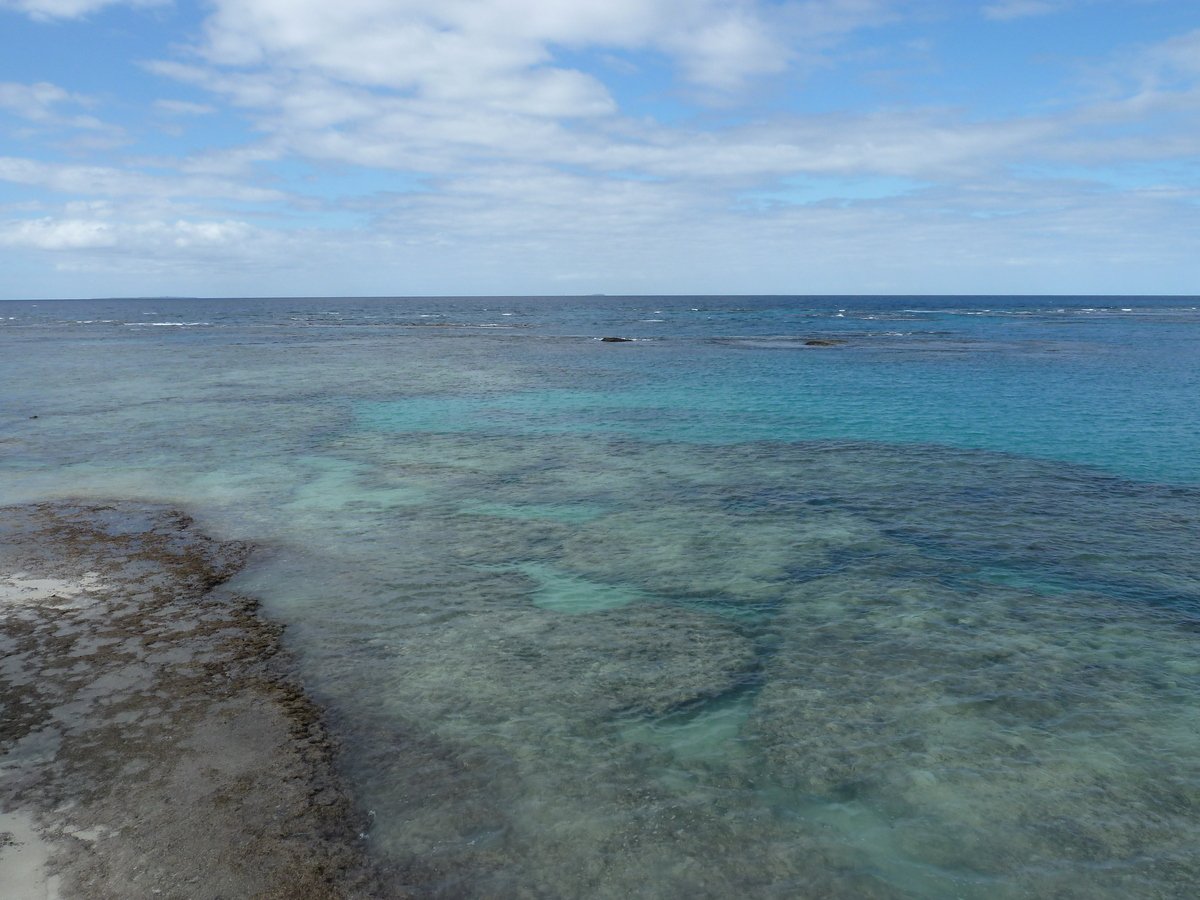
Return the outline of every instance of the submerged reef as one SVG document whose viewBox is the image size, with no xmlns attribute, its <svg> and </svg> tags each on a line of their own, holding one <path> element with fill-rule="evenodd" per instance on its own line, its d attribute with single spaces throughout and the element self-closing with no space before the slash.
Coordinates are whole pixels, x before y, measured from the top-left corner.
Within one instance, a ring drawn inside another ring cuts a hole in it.
<svg viewBox="0 0 1200 900">
<path fill-rule="evenodd" d="M 893 823 L 893 848 L 909 858 L 952 873 L 968 864 L 981 882 L 1002 878 L 1001 884 L 963 896 L 1114 898 L 1137 896 L 1153 880 L 1161 896 L 1183 897 L 1200 876 L 1194 848 L 1200 840 L 1200 761 L 1194 756 L 1200 647 L 1195 640 L 1200 621 L 1146 623 L 1143 612 L 1090 592 L 1060 592 L 1051 605 L 1030 590 L 983 583 L 951 589 L 928 578 L 880 580 L 841 574 L 797 587 L 774 623 L 783 640 L 770 661 L 744 733 L 762 749 L 780 789 L 830 804 L 865 803 Z"/>
<path fill-rule="evenodd" d="M 556 436 L 359 434 L 337 437 L 282 506 L 272 551 L 237 577 L 249 594 L 257 577 L 288 630 L 308 687 L 344 743 L 339 766 L 366 813 L 357 818 L 334 770 L 326 732 L 277 659 L 278 633 L 225 586 L 246 548 L 203 541 L 180 518 L 134 506 L 26 507 L 4 513 L 7 702 L 16 712 L 5 759 L 21 775 L 6 782 L 5 809 L 63 859 L 64 886 L 91 870 L 113 897 L 149 884 L 191 895 L 166 877 L 81 866 L 127 839 L 150 857 L 187 847 L 179 808 L 153 805 L 167 788 L 243 843 L 208 850 L 219 878 L 257 878 L 246 896 L 271 896 L 284 872 L 309 873 L 312 890 L 450 898 L 805 898 L 809 900 L 1186 900 L 1200 877 L 1200 577 L 1196 489 L 1136 484 L 1093 470 L 997 453 L 842 442 L 693 445 Z M 134 826 L 108 832 L 136 804 L 161 845 Z M 201 765 L 194 754 L 220 745 L 220 760 Z"/>
<path fill-rule="evenodd" d="M 554 436 L 367 435 L 341 441 L 338 451 L 388 491 L 401 484 L 424 496 L 378 518 L 390 544 L 404 550 L 381 565 L 355 557 L 363 599 L 352 611 L 318 613 L 360 669 L 350 673 L 327 648 L 324 682 L 358 722 L 347 769 L 378 812 L 372 848 L 412 875 L 409 884 L 438 897 L 779 897 L 961 900 L 1189 898 L 1200 875 L 1194 847 L 1200 843 L 1200 558 L 1191 539 L 1200 511 L 1195 489 L 1136 484 L 1093 470 L 997 453 L 856 443 L 764 443 L 706 447 Z M 370 695 L 373 709 L 349 698 Z"/>
</svg>

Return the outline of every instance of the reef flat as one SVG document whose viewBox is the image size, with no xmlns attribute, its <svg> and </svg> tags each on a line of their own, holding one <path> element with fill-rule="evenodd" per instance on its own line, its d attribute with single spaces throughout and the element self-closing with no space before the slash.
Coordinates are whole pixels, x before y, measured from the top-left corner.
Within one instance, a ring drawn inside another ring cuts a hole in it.
<svg viewBox="0 0 1200 900">
<path fill-rule="evenodd" d="M 57 503 L 0 508 L 0 895 L 7 900 L 284 898 L 294 900 L 383 896 L 360 845 L 364 824 L 334 768 L 335 749 L 316 707 L 290 677 L 280 646 L 281 628 L 258 616 L 255 601 L 220 588 L 248 556 L 246 544 L 214 541 L 194 532 L 187 516 L 165 509 L 125 503 L 76 505 Z"/>
</svg>

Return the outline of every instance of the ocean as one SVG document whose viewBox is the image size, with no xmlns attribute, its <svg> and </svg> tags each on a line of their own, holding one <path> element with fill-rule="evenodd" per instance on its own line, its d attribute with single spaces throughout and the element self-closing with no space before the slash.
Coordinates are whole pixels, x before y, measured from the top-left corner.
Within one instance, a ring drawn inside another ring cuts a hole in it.
<svg viewBox="0 0 1200 900">
<path fill-rule="evenodd" d="M 258 598 L 285 631 L 303 681 L 344 743 L 344 773 L 371 817 L 370 850 L 418 895 L 440 898 L 809 898 L 962 900 L 1192 898 L 1200 872 L 1200 297 L 675 297 L 134 300 L 0 302 L 0 501 L 137 499 L 185 508 L 205 533 L 258 548 L 231 587 Z"/>
</svg>

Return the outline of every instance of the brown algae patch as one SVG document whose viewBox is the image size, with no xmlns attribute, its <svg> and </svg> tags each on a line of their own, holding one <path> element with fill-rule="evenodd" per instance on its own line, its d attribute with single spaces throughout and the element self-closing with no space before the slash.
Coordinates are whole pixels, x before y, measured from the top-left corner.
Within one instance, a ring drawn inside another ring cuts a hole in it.
<svg viewBox="0 0 1200 900">
<path fill-rule="evenodd" d="M 335 748 L 322 725 L 320 711 L 288 676 L 279 656 L 281 629 L 257 616 L 255 601 L 218 589 L 244 562 L 248 548 L 238 543 L 217 543 L 191 530 L 189 518 L 178 513 L 134 504 L 75 505 L 57 503 L 0 508 L 0 887 L 6 900 L 53 898 L 99 900 L 245 898 L 307 900 L 382 896 L 382 889 L 360 847 L 364 825 L 334 768 Z"/>
</svg>

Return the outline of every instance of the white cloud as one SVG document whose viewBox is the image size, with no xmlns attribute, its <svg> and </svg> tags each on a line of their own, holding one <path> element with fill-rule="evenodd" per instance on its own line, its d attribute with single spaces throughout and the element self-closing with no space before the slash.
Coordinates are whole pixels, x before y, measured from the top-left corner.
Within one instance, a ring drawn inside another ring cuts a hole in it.
<svg viewBox="0 0 1200 900">
<path fill-rule="evenodd" d="M 217 110 L 212 105 L 176 100 L 161 99 L 155 101 L 153 105 L 156 110 L 163 114 L 171 116 L 200 116 L 214 114 Z"/>
<path fill-rule="evenodd" d="M 0 9 L 8 9 L 24 13 L 37 20 L 67 19 L 82 17 L 109 6 L 119 5 L 142 6 L 166 5 L 172 0 L 0 0 Z"/>
<path fill-rule="evenodd" d="M 1195 73 L 1200 73 L 1200 28 L 1170 39 L 1159 45 L 1153 53 L 1181 69 Z"/>
<path fill-rule="evenodd" d="M 23 211 L 0 235 L 5 247 L 37 249 L 78 267 L 125 272 L 266 272 L 260 291 L 396 293 L 541 289 L 565 277 L 577 290 L 836 290 L 869 268 L 878 290 L 947 290 L 993 289 L 1099 289 L 1123 276 L 1112 261 L 1123 259 L 1143 274 L 1185 257 L 1197 192 L 1108 190 L 1100 179 L 1015 176 L 1016 167 L 1100 167 L 1125 161 L 1186 159 L 1198 155 L 1197 33 L 1132 53 L 1112 87 L 1057 111 L 987 119 L 968 109 L 896 106 L 884 110 L 803 115 L 765 112 L 735 123 L 716 114 L 666 123 L 619 109 L 611 61 L 674 66 L 676 97 L 745 97 L 760 80 L 802 74 L 851 31 L 888 22 L 911 5 L 904 0 L 449 0 L 216 0 L 199 43 L 179 59 L 148 66 L 162 75 L 212 93 L 213 105 L 161 99 L 153 107 L 164 116 L 202 115 L 231 104 L 252 123 L 252 141 L 183 158 L 134 158 L 103 166 L 0 158 L 0 178 L 87 200 Z M 308 162 L 312 169 L 357 172 L 310 207 L 339 213 L 341 229 L 273 229 L 219 202 L 271 203 L 279 216 L 300 212 L 302 199 L 270 188 L 263 163 Z M 32 122 L 63 124 L 69 104 L 86 102 L 51 84 L 0 87 L 0 105 Z M 868 199 L 839 195 L 839 183 L 851 179 L 901 179 L 921 185 Z M 1078 271 L 1083 266 L 1093 284 L 1022 283 L 1012 272 Z M 985 7 L 993 18 L 1033 15 L 1064 4 L 996 0 Z M 787 199 L 786 184 L 809 177 L 825 193 L 803 202 Z M 127 293 L 178 292 L 167 284 L 129 283 Z"/>
<path fill-rule="evenodd" d="M 1193 81 L 1200 73 L 1200 28 L 1174 37 L 1145 49 L 1141 55 L 1140 61 L 1143 74 L 1159 82 L 1181 77 Z"/>
<path fill-rule="evenodd" d="M 581 167 L 595 174 L 629 170 L 660 178 L 716 178 L 716 189 L 758 177 L 775 177 L 804 168 L 844 170 L 862 166 L 867 157 L 892 158 L 883 168 L 907 168 L 901 159 L 912 148 L 852 146 L 854 138 L 826 133 L 778 123 L 770 129 L 715 134 L 624 118 L 605 85 L 594 75 L 554 63 L 556 49 L 654 51 L 675 60 L 681 78 L 699 90 L 733 94 L 753 79 L 783 73 L 794 59 L 814 52 L 854 28 L 879 24 L 894 16 L 902 0 L 789 0 L 780 4 L 746 0 L 615 0 L 602 4 L 584 0 L 451 0 L 438 4 L 410 0 L 218 0 L 196 55 L 207 64 L 160 61 L 149 65 L 152 71 L 211 91 L 252 112 L 265 138 L 256 146 L 264 158 L 294 156 L 324 162 L 414 172 L 439 178 L 442 197 L 458 189 L 477 190 L 481 172 L 493 163 Z M 953 156 L 955 139 L 937 133 L 935 152 L 920 151 L 928 161 Z M 239 164 L 228 155 L 210 155 L 205 164 Z"/>
<path fill-rule="evenodd" d="M 631 171 L 647 178 L 693 180 L 693 190 L 711 193 L 796 173 L 893 175 L 937 180 L 994 169 L 1020 150 L 1063 130 L 1049 118 L 967 123 L 933 110 L 856 116 L 775 117 L 748 127 L 705 129 L 625 118 L 601 81 L 593 75 L 555 65 L 554 48 L 656 50 L 674 59 L 684 77 L 698 87 L 736 92 L 750 79 L 782 72 L 797 58 L 856 28 L 878 25 L 898 15 L 900 0 L 806 0 L 769 4 L 745 0 L 617 0 L 604 4 L 574 0 L 451 0 L 437 5 L 412 0 L 219 0 L 197 53 L 207 64 L 151 63 L 155 72 L 213 91 L 256 115 L 261 159 L 294 156 L 316 161 L 411 172 L 437 178 L 442 200 L 458 189 L 476 191 L 483 171 L 493 163 L 577 167 L 598 177 Z M 211 154 L 205 164 L 243 164 Z"/>
<path fill-rule="evenodd" d="M 163 176 L 109 167 L 54 163 L 11 157 L 0 157 L 0 180 L 47 189 L 61 193 L 119 197 L 151 197 L 165 199 L 180 197 L 198 197 L 256 203 L 276 202 L 289 199 L 289 195 L 279 191 L 219 178 Z"/>
<path fill-rule="evenodd" d="M 112 225 L 106 222 L 73 220 L 57 221 L 48 218 L 40 220 L 9 222 L 0 231 L 0 244 L 11 247 L 22 247 L 44 250 L 89 249 L 115 246 L 116 238 Z"/>
<path fill-rule="evenodd" d="M 209 221 L 193 222 L 182 220 L 173 222 L 151 221 L 130 223 L 105 220 L 61 219 L 47 217 L 42 219 L 11 221 L 0 228 L 0 245 L 41 250 L 86 250 L 122 248 L 143 255 L 154 251 L 174 254 L 180 251 L 226 248 L 245 240 L 256 230 L 245 222 L 233 221 Z"/>
<path fill-rule="evenodd" d="M 1001 0 L 1001 2 L 994 3 L 983 7 L 982 11 L 986 17 L 990 19 L 1003 21 L 1032 16 L 1046 15 L 1063 9 L 1069 5 L 1069 0 Z"/>
<path fill-rule="evenodd" d="M 201 63 L 153 62 L 152 71 L 206 89 L 251 112 L 263 137 L 253 145 L 160 163 L 211 181 L 202 187 L 170 178 L 144 185 L 108 170 L 63 170 L 51 180 L 93 192 L 195 190 L 207 196 L 234 196 L 233 184 L 251 175 L 257 162 L 291 157 L 419 174 L 436 182 L 438 203 L 462 192 L 477 194 L 494 166 L 572 167 L 601 180 L 616 172 L 689 183 L 693 191 L 713 198 L 791 175 L 904 177 L 935 183 L 994 177 L 1013 161 L 1100 158 L 1137 138 L 1105 136 L 1096 126 L 1134 122 L 1152 113 L 1134 97 L 1103 101 L 1064 115 L 966 121 L 957 110 L 916 109 L 855 115 L 775 116 L 737 127 L 701 128 L 625 118 L 596 76 L 554 65 L 553 48 L 656 49 L 672 56 L 695 85 L 736 90 L 746 79 L 783 70 L 793 55 L 856 28 L 879 24 L 898 14 L 900 3 L 880 0 L 809 0 L 767 5 L 748 0 L 615 0 L 606 4 L 569 0 L 450 0 L 436 5 L 416 0 L 218 0 L 197 53 Z M 1185 36 L 1154 51 L 1177 68 L 1190 64 L 1198 38 Z M 200 113 L 209 107 L 161 100 L 158 108 L 174 114 Z M 1155 102 L 1181 102 L 1178 92 L 1156 95 Z M 1177 155 L 1180 146 L 1166 142 L 1159 152 Z M 1151 140 L 1142 140 L 1140 152 L 1153 152 Z"/>
<path fill-rule="evenodd" d="M 857 203 L 736 209 L 709 205 L 685 185 L 644 182 L 601 182 L 530 167 L 495 170 L 475 194 L 463 190 L 441 201 L 426 194 L 396 199 L 395 209 L 368 231 L 277 231 L 227 219 L 192 222 L 164 218 L 131 222 L 97 219 L 85 210 L 0 227 L 0 243 L 13 252 L 44 253 L 62 267 L 92 274 L 88 284 L 127 294 L 209 291 L 224 277 L 235 292 L 312 294 L 531 293 L 551 291 L 559 283 L 576 292 L 834 292 L 857 289 L 888 292 L 973 291 L 1091 292 L 1179 290 L 1178 273 L 1194 270 L 1194 238 L 1184 224 L 1195 217 L 1187 198 L 1154 196 L 1153 192 L 1108 192 L 1065 182 L 1031 184 L 1014 180 L 936 189 L 931 194 Z"/>
<path fill-rule="evenodd" d="M 30 84 L 0 82 L 0 109 L 4 109 L 29 121 L 44 125 L 94 130 L 114 130 L 114 126 L 109 125 L 89 115 L 65 115 L 57 111 L 56 107 L 67 104 L 89 106 L 94 104 L 91 98 L 76 94 L 72 94 L 53 84 L 45 82 Z"/>
<path fill-rule="evenodd" d="M 1178 93 L 1092 102 L 1067 113 L 970 120 L 964 110 L 912 108 L 873 113 L 767 117 L 747 124 L 714 128 L 629 118 L 592 93 L 590 116 L 571 115 L 589 95 L 584 83 L 565 83 L 556 102 L 507 92 L 534 73 L 553 72 L 548 34 L 571 37 L 571 2 L 555 8 L 529 0 L 524 7 L 558 19 L 521 19 L 538 41 L 452 33 L 423 60 L 392 60 L 368 40 L 357 54 L 336 35 L 327 46 L 317 36 L 330 31 L 354 35 L 365 6 L 359 1 L 319 26 L 305 19 L 240 26 L 238 42 L 227 18 L 205 48 L 210 64 L 158 63 L 155 71 L 211 91 L 250 111 L 263 138 L 253 146 L 182 161 L 179 167 L 239 177 L 258 159 L 290 158 L 422 175 L 425 191 L 344 198 L 343 207 L 372 217 L 372 234 L 405 247 L 423 246 L 447 261 L 473 247 L 481 255 L 521 259 L 551 248 L 578 263 L 571 271 L 605 271 L 606 263 L 584 248 L 593 244 L 640 259 L 661 233 L 683 234 L 681 222 L 708 221 L 714 231 L 694 239 L 719 254 L 715 231 L 725 227 L 740 247 L 752 239 L 771 247 L 814 234 L 815 222 L 855 223 L 865 232 L 888 222 L 935 222 L 964 234 L 994 234 L 1021 221 L 1062 219 L 1061 206 L 1084 203 L 1098 216 L 1113 215 L 1089 195 L 1097 185 L 1077 182 L 1048 194 L 1046 178 L 1014 182 L 1007 171 L 1014 164 L 1100 165 L 1124 158 L 1168 158 L 1189 152 L 1185 141 L 1119 134 L 1122 127 L 1186 100 Z M 736 90 L 741 80 L 786 64 L 786 51 L 757 51 L 754 27 L 716 35 L 707 57 L 702 40 L 670 52 L 694 83 Z M 748 4 L 726 4 L 708 18 L 666 25 L 652 14 L 667 3 L 616 4 L 623 16 L 591 24 L 592 34 L 622 48 L 652 42 L 663 52 L 669 35 L 693 37 L 704 27 L 767 15 Z M 793 33 L 809 35 L 815 45 L 851 27 L 884 21 L 896 7 L 866 2 L 794 4 L 787 10 Z M 839 213 L 781 202 L 753 206 L 738 199 L 793 176 L 825 178 L 834 201 L 853 210 Z M 904 178 L 935 186 L 913 196 L 851 202 L 837 200 L 837 178 Z M 446 66 L 463 39 L 498 42 L 467 75 L 448 76 Z M 223 9 L 262 15 L 267 0 L 226 0 Z M 1036 247 L 1022 245 L 1010 258 L 1037 259 Z M 662 251 L 679 259 L 689 255 L 680 243 Z M 1159 195 L 1142 206 L 1185 202 Z M 490 80 L 477 67 L 492 65 L 500 73 Z M 471 0 L 445 14 L 482 6 Z M 994 216 L 998 222 L 985 228 L 975 221 Z M 388 44 L 386 21 L 376 37 Z M 686 67 L 709 65 L 705 76 Z"/>
<path fill-rule="evenodd" d="M 986 18 L 998 21 L 1006 21 L 1024 18 L 1048 15 L 1069 10 L 1075 7 L 1089 5 L 1099 2 L 1123 2 L 1128 4 L 1139 5 L 1160 2 L 1160 0 L 998 0 L 983 5 L 981 11 Z"/>
<path fill-rule="evenodd" d="M 957 121 L 954 111 L 921 110 L 872 114 L 778 117 L 759 123 L 717 131 L 615 118 L 592 128 L 569 127 L 549 117 L 517 115 L 484 107 L 378 94 L 320 79 L 283 79 L 274 74 L 214 76 L 208 84 L 239 102 L 260 104 L 258 127 L 270 137 L 257 147 L 262 153 L 449 177 L 470 177 L 493 162 L 579 167 L 600 177 L 612 172 L 635 172 L 648 177 L 687 180 L 710 189 L 743 185 L 748 181 L 803 172 L 844 175 L 876 174 L 938 179 L 992 169 L 1030 145 L 1063 134 L 1063 122 L 1047 118 L 968 123 Z"/>
<path fill-rule="evenodd" d="M 782 3 L 760 3 L 753 0 L 533 0 L 448 0 L 435 4 L 419 0 L 218 0 L 216 14 L 207 22 L 204 55 L 215 64 L 240 67 L 270 64 L 298 71 L 318 71 L 345 82 L 417 93 L 423 97 L 484 102 L 505 109 L 517 96 L 548 91 L 553 101 L 532 101 L 530 113 L 544 104 L 546 115 L 570 115 L 572 109 L 589 114 L 613 109 L 602 84 L 589 75 L 553 66 L 552 47 L 661 51 L 676 60 L 686 78 L 701 86 L 732 91 L 754 76 L 783 72 L 796 46 L 881 21 L 895 3 L 884 0 L 786 0 Z"/>
<path fill-rule="evenodd" d="M 770 33 L 759 19 L 743 9 L 734 9 L 721 17 L 690 30 L 665 34 L 660 43 L 679 59 L 689 80 L 701 86 L 730 91 L 738 90 L 747 79 L 755 76 L 777 74 L 786 70 L 791 53 L 789 49 Z"/>
</svg>

